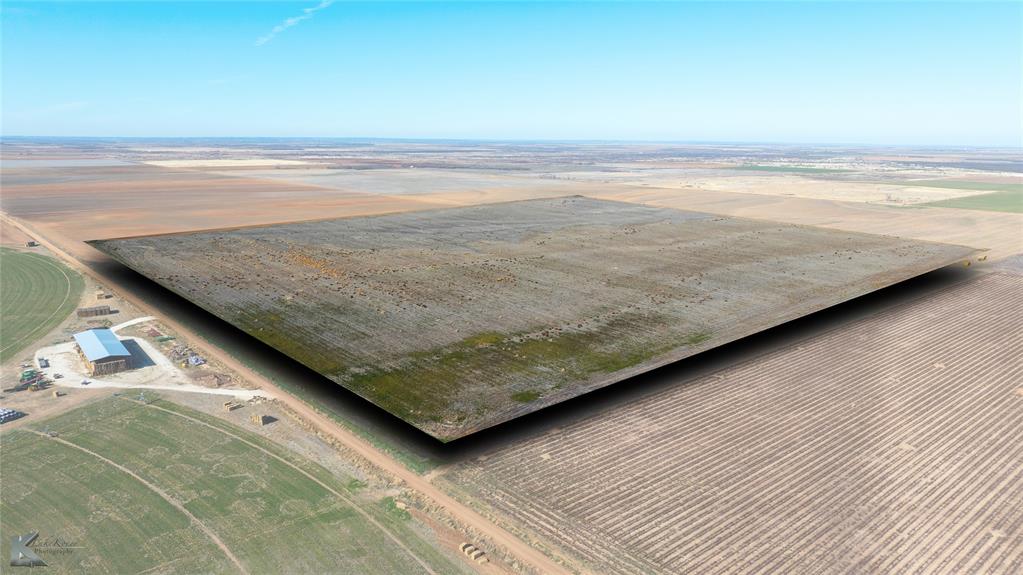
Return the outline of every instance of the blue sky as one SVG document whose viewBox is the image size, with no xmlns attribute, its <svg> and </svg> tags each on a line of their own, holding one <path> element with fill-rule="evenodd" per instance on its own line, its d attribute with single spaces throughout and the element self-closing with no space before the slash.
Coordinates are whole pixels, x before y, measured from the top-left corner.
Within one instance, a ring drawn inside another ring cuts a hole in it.
<svg viewBox="0 0 1023 575">
<path fill-rule="evenodd" d="M 751 141 L 1020 146 L 1023 120 L 1023 3 L 622 3 L 312 2 L 3 3 L 2 133 L 8 135 L 193 136 L 311 136 L 518 139 L 616 139 L 699 141 Z"/>
</svg>

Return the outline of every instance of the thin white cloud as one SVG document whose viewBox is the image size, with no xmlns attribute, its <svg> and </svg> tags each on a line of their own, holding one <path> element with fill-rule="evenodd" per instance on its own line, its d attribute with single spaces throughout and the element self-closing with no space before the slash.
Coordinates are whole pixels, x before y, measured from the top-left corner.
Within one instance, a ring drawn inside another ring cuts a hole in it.
<svg viewBox="0 0 1023 575">
<path fill-rule="evenodd" d="M 56 103 L 51 105 L 36 109 L 37 112 L 41 114 L 61 114 L 71 112 L 77 112 L 90 106 L 89 102 L 83 101 L 67 101 Z"/>
<path fill-rule="evenodd" d="M 309 19 L 317 12 L 328 7 L 337 0 L 322 0 L 319 4 L 313 7 L 303 9 L 302 14 L 284 20 L 273 28 L 270 32 L 256 40 L 255 45 L 261 46 L 269 42 L 282 32 L 296 25 L 302 21 Z"/>
</svg>

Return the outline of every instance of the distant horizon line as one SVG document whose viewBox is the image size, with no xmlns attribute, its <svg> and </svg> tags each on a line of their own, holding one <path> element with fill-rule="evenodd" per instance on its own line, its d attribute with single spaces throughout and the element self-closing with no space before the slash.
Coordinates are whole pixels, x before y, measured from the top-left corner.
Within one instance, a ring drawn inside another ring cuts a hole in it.
<svg viewBox="0 0 1023 575">
<path fill-rule="evenodd" d="M 1023 143 L 1017 146 L 1002 144 L 959 144 L 879 143 L 844 141 L 749 140 L 659 139 L 569 138 L 433 137 L 344 136 L 229 136 L 215 135 L 174 136 L 50 135 L 17 135 L 0 135 L 0 143 L 7 139 L 24 140 L 225 140 L 322 140 L 372 142 L 500 143 L 543 144 L 607 144 L 714 145 L 727 145 L 826 146 L 960 149 L 1002 149 L 1023 151 Z"/>
</svg>

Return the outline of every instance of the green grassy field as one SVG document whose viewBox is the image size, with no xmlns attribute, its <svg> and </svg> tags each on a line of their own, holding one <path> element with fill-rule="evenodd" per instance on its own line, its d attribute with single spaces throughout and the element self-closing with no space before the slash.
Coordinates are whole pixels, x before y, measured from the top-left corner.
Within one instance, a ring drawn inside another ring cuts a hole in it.
<svg viewBox="0 0 1023 575">
<path fill-rule="evenodd" d="M 1023 193 L 1023 184 L 1007 183 L 998 183 L 967 181 L 945 180 L 915 180 L 911 181 L 891 182 L 884 182 L 896 185 L 919 187 L 924 187 L 982 191 L 1001 191 Z"/>
<path fill-rule="evenodd" d="M 976 210 L 1009 212 L 1014 213 L 1023 213 L 1023 189 L 1013 191 L 1003 191 L 966 197 L 956 198 L 927 203 L 922 205 L 941 207 Z"/>
<path fill-rule="evenodd" d="M 729 169 L 748 171 L 776 172 L 791 173 L 823 174 L 842 173 L 850 173 L 854 170 L 831 168 L 820 168 L 791 166 L 758 165 L 752 164 L 736 166 L 728 168 Z"/>
<path fill-rule="evenodd" d="M 20 252 L 0 247 L 0 316 L 2 320 L 0 331 L 0 362 L 5 362 L 52 329 L 67 317 L 77 307 L 84 285 L 81 276 L 53 258 L 31 253 Z"/>
<path fill-rule="evenodd" d="M 141 573 L 146 572 L 347 573 L 426 573 L 424 563 L 437 574 L 462 571 L 413 530 L 407 515 L 395 514 L 385 500 L 374 501 L 354 493 L 361 484 L 333 473 L 257 435 L 210 416 L 159 399 L 147 406 L 112 396 L 33 427 L 58 433 L 55 439 L 20 429 L 2 435 L 0 530 L 5 534 L 40 531 L 40 537 L 61 536 L 81 548 L 62 554 L 39 552 L 51 572 Z M 2 552 L 7 558 L 10 541 L 4 537 Z"/>
</svg>

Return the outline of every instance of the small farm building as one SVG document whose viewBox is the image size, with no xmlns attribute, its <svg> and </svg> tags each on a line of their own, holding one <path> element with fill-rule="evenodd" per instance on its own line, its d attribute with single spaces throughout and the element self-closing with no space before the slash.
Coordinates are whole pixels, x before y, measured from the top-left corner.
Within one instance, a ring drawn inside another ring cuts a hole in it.
<svg viewBox="0 0 1023 575">
<path fill-rule="evenodd" d="M 114 373 L 130 369 L 131 365 L 131 354 L 117 337 L 110 329 L 98 328 L 84 331 L 73 335 L 80 354 L 94 376 Z"/>
</svg>

